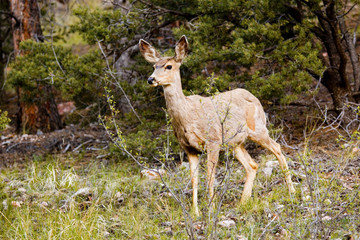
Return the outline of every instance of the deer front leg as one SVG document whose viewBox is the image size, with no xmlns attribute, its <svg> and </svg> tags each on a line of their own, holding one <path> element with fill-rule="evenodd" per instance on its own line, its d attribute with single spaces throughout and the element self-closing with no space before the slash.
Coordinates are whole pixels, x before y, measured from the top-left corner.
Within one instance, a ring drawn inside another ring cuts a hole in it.
<svg viewBox="0 0 360 240">
<path fill-rule="evenodd" d="M 219 156 L 219 149 L 217 148 L 209 148 L 209 149 L 207 152 L 207 184 L 209 191 L 209 195 L 210 203 L 214 202 L 213 201 L 214 195 L 214 185 L 216 170 L 216 168 Z"/>
<path fill-rule="evenodd" d="M 197 195 L 198 193 L 198 181 L 199 163 L 199 159 L 197 155 L 192 154 L 188 154 L 189 163 L 190 167 L 191 178 L 193 194 L 192 198 L 193 202 L 192 208 L 196 216 L 199 216 L 198 201 Z"/>
</svg>

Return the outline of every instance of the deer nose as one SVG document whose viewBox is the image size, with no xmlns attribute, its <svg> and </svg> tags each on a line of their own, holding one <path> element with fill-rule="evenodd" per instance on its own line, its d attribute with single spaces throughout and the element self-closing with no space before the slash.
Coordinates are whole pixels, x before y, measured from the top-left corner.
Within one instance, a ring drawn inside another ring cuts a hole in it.
<svg viewBox="0 0 360 240">
<path fill-rule="evenodd" d="M 153 81 L 156 79 L 153 77 L 149 77 L 147 81 L 149 84 L 153 84 Z"/>
</svg>

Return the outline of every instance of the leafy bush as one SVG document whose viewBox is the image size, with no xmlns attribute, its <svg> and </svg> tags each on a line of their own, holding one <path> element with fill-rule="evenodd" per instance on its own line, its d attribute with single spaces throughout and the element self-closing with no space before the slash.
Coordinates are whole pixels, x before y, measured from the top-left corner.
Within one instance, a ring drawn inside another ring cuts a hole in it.
<svg viewBox="0 0 360 240">
<path fill-rule="evenodd" d="M 185 67 L 193 73 L 203 73 L 197 76 L 196 80 L 189 83 L 196 82 L 198 88 L 200 82 L 205 82 L 211 72 L 224 79 L 228 86 L 235 82 L 239 86 L 240 81 L 249 90 L 261 99 L 285 103 L 289 103 L 295 99 L 298 94 L 308 91 L 311 85 L 312 79 L 310 72 L 321 76 L 324 70 L 319 55 L 320 46 L 313 43 L 313 36 L 306 25 L 296 25 L 287 19 L 281 17 L 281 9 L 275 4 L 271 4 L 266 1 L 257 2 L 256 6 L 250 2 L 235 1 L 230 3 L 226 1 L 203 1 L 198 10 L 203 14 L 193 21 L 191 27 L 185 25 L 174 30 L 174 34 L 178 37 L 184 34 L 188 36 L 192 52 L 185 62 Z"/>
<path fill-rule="evenodd" d="M 1 113 L 1 109 L 0 111 L 1 115 L 0 116 L 0 131 L 5 129 L 10 122 L 11 121 L 7 116 L 8 112 L 7 114 L 7 111 L 5 111 Z"/>
<path fill-rule="evenodd" d="M 9 81 L 12 86 L 17 87 L 21 87 L 27 94 L 22 95 L 21 101 L 27 103 L 41 103 L 43 99 L 49 97 L 44 90 L 47 87 L 52 87 L 61 91 L 63 98 L 75 101 L 78 107 L 84 107 L 96 101 L 100 94 L 101 97 L 102 86 L 99 83 L 101 79 L 102 71 L 104 63 L 98 52 L 92 51 L 82 56 L 72 54 L 71 49 L 53 45 L 49 43 L 40 43 L 30 40 L 21 42 L 20 49 L 27 54 L 17 57 L 16 61 L 11 64 L 11 70 L 9 74 Z"/>
</svg>

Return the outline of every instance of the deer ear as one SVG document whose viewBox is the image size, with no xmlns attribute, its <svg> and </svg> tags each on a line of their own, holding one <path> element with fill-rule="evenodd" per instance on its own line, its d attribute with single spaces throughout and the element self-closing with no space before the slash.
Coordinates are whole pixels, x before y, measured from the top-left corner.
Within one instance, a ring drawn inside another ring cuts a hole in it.
<svg viewBox="0 0 360 240">
<path fill-rule="evenodd" d="M 159 53 L 158 53 L 156 49 L 147 42 L 142 39 L 140 39 L 139 44 L 139 48 L 142 55 L 145 59 L 146 60 L 151 63 L 155 63 L 159 61 L 161 57 Z"/>
<path fill-rule="evenodd" d="M 185 35 L 183 35 L 177 43 L 175 49 L 175 60 L 178 62 L 182 62 L 183 58 L 184 59 L 188 52 L 188 43 L 187 39 Z"/>
</svg>

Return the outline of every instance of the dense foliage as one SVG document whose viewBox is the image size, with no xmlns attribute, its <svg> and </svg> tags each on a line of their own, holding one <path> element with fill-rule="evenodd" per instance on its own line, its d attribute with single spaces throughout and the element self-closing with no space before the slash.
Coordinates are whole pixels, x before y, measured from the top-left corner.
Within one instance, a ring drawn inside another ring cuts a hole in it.
<svg viewBox="0 0 360 240">
<path fill-rule="evenodd" d="M 81 19 L 80 23 L 73 26 L 73 30 L 81 33 L 90 44 L 100 41 L 110 53 L 120 53 L 136 43 L 140 37 L 164 37 L 172 40 L 158 41 L 160 50 L 166 52 L 182 34 L 187 35 L 192 51 L 183 68 L 184 88 L 196 93 L 205 94 L 204 89 L 208 82 L 212 71 L 221 76 L 218 87 L 222 90 L 228 89 L 231 82 L 240 87 L 244 84 L 256 95 L 262 99 L 277 101 L 288 103 L 296 97 L 296 95 L 309 89 L 312 78 L 307 72 L 311 71 L 321 76 L 323 69 L 322 64 L 318 57 L 320 47 L 313 42 L 313 35 L 301 24 L 290 24 L 288 20 L 281 17 L 284 10 L 269 1 L 246 2 L 242 1 L 191 1 L 177 2 L 153 1 L 151 5 L 158 14 L 154 16 L 148 5 L 137 4 L 128 12 L 124 14 L 121 10 L 110 11 L 106 10 L 77 10 L 76 14 Z M 162 36 L 158 31 L 158 27 L 176 21 L 180 21 L 182 27 L 173 29 L 174 36 Z M 191 23 L 187 21 L 191 17 Z M 144 13 L 149 13 L 147 17 Z M 150 30 L 151 34 L 147 34 Z"/>
<path fill-rule="evenodd" d="M 21 50 L 27 54 L 17 57 L 16 61 L 10 66 L 12 69 L 8 77 L 9 83 L 14 86 L 19 86 L 29 94 L 24 95 L 22 101 L 29 103 L 39 101 L 47 97 L 44 93 L 43 89 L 50 86 L 61 91 L 63 98 L 76 101 L 78 107 L 85 107 L 97 101 L 100 96 L 101 98 L 102 86 L 100 83 L 104 63 L 98 51 L 92 51 L 82 56 L 72 54 L 71 49 L 53 45 L 49 43 L 38 43 L 31 40 L 21 42 Z"/>
<path fill-rule="evenodd" d="M 281 18 L 282 12 L 270 1 L 257 1 L 253 2 L 233 1 L 229 2 L 223 1 L 203 1 L 199 10 L 202 14 L 194 23 L 193 27 L 184 26 L 175 30 L 176 35 L 186 34 L 191 40 L 193 51 L 185 65 L 196 73 L 210 64 L 215 67 L 210 70 L 216 72 L 229 82 L 244 83 L 246 87 L 258 97 L 264 99 L 288 103 L 295 99 L 296 95 L 304 92 L 310 88 L 312 77 L 306 72 L 313 71 L 320 75 L 323 69 L 322 64 L 318 57 L 319 46 L 314 45 L 312 40 L 313 36 L 303 25 L 291 25 L 286 19 Z M 202 89 L 207 76 L 199 76 L 196 81 L 191 81 L 192 88 Z"/>
<path fill-rule="evenodd" d="M 5 111 L 6 112 L 2 112 L 0 109 L 0 131 L 5 129 L 8 125 L 10 122 L 10 120 L 7 115 L 9 114 Z"/>
</svg>

